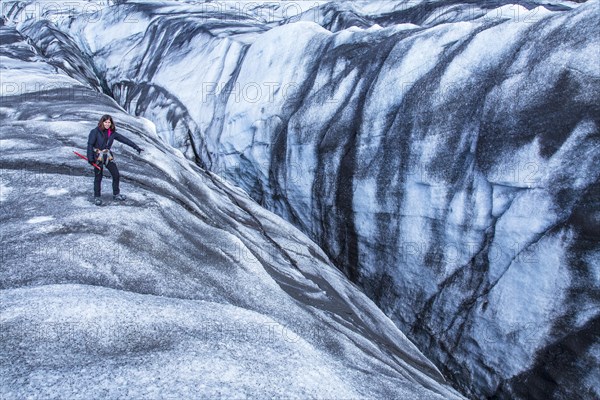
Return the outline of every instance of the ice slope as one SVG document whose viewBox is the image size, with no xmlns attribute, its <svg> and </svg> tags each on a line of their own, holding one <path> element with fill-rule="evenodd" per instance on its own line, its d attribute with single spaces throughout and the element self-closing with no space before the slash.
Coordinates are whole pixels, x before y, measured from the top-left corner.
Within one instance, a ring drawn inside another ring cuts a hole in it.
<svg viewBox="0 0 600 400">
<path fill-rule="evenodd" d="M 233 2 L 218 2 L 217 10 L 198 2 L 129 3 L 68 19 L 54 18 L 59 32 L 66 32 L 77 46 L 60 56 L 81 63 L 74 55 L 87 54 L 113 97 L 130 112 L 154 120 L 158 136 L 204 166 L 241 186 L 258 202 L 293 223 L 318 243 L 339 268 L 355 281 L 424 350 L 461 389 L 477 397 L 558 399 L 600 397 L 600 383 L 594 372 L 600 364 L 598 333 L 600 309 L 600 219 L 599 57 L 599 3 L 484 1 L 480 2 L 362 1 L 306 4 L 307 10 L 269 12 L 268 2 L 253 9 L 236 9 Z M 17 27 L 42 47 L 40 20 L 21 21 Z"/>
<path fill-rule="evenodd" d="M 1 27 L 0 50 L 2 88 L 0 154 L 2 267 L 0 271 L 0 396 L 4 399 L 41 398 L 87 399 L 92 398 L 374 398 L 432 399 L 463 398 L 448 386 L 437 369 L 358 288 L 349 282 L 328 260 L 322 250 L 289 223 L 258 206 L 244 192 L 200 168 L 158 138 L 150 121 L 129 115 L 112 99 L 96 91 L 97 83 L 82 73 L 75 80 L 54 65 L 56 60 L 41 53 L 12 27 Z M 104 112 L 112 114 L 120 131 L 146 150 L 141 156 L 127 146 L 115 145 L 126 203 L 111 203 L 109 177 L 103 182 L 105 205 L 96 208 L 91 202 L 93 175 L 90 167 L 72 153 L 85 147 L 88 132 Z"/>
</svg>

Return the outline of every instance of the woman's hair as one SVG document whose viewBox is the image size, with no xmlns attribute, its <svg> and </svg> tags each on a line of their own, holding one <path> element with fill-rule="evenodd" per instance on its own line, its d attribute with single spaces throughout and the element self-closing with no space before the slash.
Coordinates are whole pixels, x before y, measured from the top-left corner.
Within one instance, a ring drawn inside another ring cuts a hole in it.
<svg viewBox="0 0 600 400">
<path fill-rule="evenodd" d="M 111 124 L 110 128 L 108 128 L 112 131 L 115 131 L 115 125 L 113 120 L 111 116 L 107 114 L 101 117 L 98 123 L 98 127 L 100 130 L 104 130 L 104 128 L 103 124 L 106 120 L 110 120 Z"/>
</svg>

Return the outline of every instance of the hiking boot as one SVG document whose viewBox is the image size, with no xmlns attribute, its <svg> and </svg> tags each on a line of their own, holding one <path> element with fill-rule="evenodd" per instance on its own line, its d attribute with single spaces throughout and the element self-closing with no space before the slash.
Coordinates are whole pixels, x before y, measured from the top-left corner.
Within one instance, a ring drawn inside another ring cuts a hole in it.
<svg viewBox="0 0 600 400">
<path fill-rule="evenodd" d="M 118 195 L 113 195 L 113 200 L 118 201 L 124 201 L 126 199 L 125 196 L 124 196 L 120 194 L 116 194 Z"/>
<path fill-rule="evenodd" d="M 96 206 L 100 206 L 102 203 L 102 201 L 100 197 L 95 197 L 94 199 L 94 203 Z"/>
</svg>

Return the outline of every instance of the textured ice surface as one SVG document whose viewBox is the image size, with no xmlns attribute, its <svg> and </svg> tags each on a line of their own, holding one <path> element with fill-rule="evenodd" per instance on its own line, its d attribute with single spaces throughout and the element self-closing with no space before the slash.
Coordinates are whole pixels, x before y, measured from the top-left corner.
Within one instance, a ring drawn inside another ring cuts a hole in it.
<svg viewBox="0 0 600 400">
<path fill-rule="evenodd" d="M 93 88 L 100 84 L 128 112 L 148 118 L 156 125 L 156 135 L 186 156 L 245 189 L 254 200 L 296 225 L 321 246 L 329 258 L 359 285 L 456 384 L 475 397 L 532 398 L 599 397 L 597 336 L 600 308 L 598 297 L 600 209 L 599 66 L 600 53 L 599 2 L 595 0 L 582 3 L 566 2 L 347 1 L 323 3 L 293 17 L 282 2 L 241 11 L 230 1 L 215 11 L 202 4 L 172 2 L 123 4 L 92 16 L 56 19 L 56 33 L 44 31 L 41 23 L 20 21 L 17 27 L 50 57 L 95 67 L 98 83 L 85 72 L 65 71 L 83 85 Z M 48 45 L 48 37 L 63 32 L 71 37 L 62 49 Z M 162 167 L 171 174 L 178 174 L 175 166 Z M 29 46 L 20 41 L 14 52 Z M 267 19 L 266 9 L 278 9 Z"/>
<path fill-rule="evenodd" d="M 2 95 L 0 172 L 2 263 L 0 274 L 0 396 L 4 399 L 41 398 L 89 399 L 94 398 L 365 398 L 440 399 L 463 398 L 446 384 L 442 374 L 356 286 L 333 266 L 319 247 L 289 223 L 257 205 L 241 190 L 203 170 L 156 136 L 155 126 L 146 119 L 127 114 L 111 98 L 97 92 L 92 84 L 73 85 L 73 79 L 60 69 L 48 75 L 49 61 L 11 27 L 0 27 L 0 52 L 12 61 L 2 65 L 2 84 L 26 85 L 35 80 L 42 89 Z M 119 144 L 113 146 L 121 173 L 121 190 L 128 198 L 122 203 L 110 200 L 110 177 L 104 179 L 104 205 L 98 207 L 92 204 L 93 169 L 72 153 L 84 149 L 90 129 L 104 112 L 114 115 L 119 131 L 145 149 L 141 156 L 130 148 Z"/>
</svg>

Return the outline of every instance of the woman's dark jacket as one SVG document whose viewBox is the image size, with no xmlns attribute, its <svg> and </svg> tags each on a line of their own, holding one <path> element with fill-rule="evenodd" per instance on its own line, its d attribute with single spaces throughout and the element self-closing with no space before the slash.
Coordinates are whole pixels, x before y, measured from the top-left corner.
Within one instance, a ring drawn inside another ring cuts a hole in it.
<svg viewBox="0 0 600 400">
<path fill-rule="evenodd" d="M 87 153 L 88 160 L 95 160 L 96 156 L 94 150 L 94 149 L 98 149 L 102 150 L 106 149 L 110 149 L 114 141 L 116 140 L 132 147 L 139 152 L 139 148 L 134 142 L 117 132 L 116 130 L 111 133 L 110 137 L 108 137 L 108 131 L 102 131 L 97 127 L 91 130 L 88 138 Z"/>
</svg>

